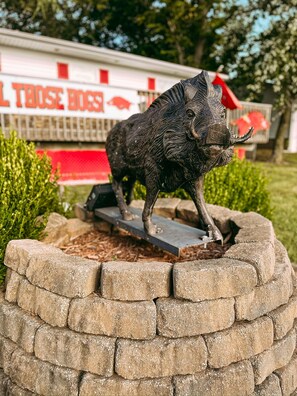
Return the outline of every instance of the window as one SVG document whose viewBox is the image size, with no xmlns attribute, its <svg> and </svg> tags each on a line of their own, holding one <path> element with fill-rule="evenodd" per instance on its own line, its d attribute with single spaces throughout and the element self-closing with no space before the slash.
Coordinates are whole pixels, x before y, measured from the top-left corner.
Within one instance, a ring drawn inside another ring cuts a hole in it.
<svg viewBox="0 0 297 396">
<path fill-rule="evenodd" d="M 100 69 L 100 83 L 103 84 L 109 84 L 109 71 L 107 70 Z"/>
<path fill-rule="evenodd" d="M 68 64 L 64 63 L 57 63 L 57 66 L 58 78 L 63 79 L 69 79 L 69 77 Z"/>
<path fill-rule="evenodd" d="M 156 82 L 155 78 L 148 78 L 148 90 L 156 90 Z"/>
</svg>

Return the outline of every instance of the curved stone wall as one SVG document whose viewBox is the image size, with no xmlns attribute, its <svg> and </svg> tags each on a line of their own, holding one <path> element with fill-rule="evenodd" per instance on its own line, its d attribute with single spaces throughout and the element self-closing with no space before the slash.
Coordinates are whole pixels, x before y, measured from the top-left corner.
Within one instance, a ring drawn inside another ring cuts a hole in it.
<svg viewBox="0 0 297 396">
<path fill-rule="evenodd" d="M 101 263 L 67 255 L 57 248 L 32 240 L 11 241 L 7 246 L 5 262 L 8 268 L 6 291 L 0 299 L 0 395 L 93 396 L 205 396 L 241 396 L 245 395 L 278 396 L 297 395 L 297 353 L 296 342 L 297 320 L 297 296 L 295 278 L 285 248 L 275 238 L 271 222 L 254 213 L 240 214 L 229 211 L 229 219 L 236 243 L 219 259 L 174 264 L 157 262 L 115 262 Z M 217 217 L 217 223 L 225 223 Z"/>
</svg>

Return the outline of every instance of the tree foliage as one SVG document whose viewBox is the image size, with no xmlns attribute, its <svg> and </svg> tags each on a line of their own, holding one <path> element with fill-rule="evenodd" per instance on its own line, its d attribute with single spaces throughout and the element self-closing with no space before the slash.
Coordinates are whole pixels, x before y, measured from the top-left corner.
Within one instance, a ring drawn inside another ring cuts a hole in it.
<svg viewBox="0 0 297 396">
<path fill-rule="evenodd" d="M 290 121 L 290 112 L 293 104 L 297 99 L 297 0 L 285 0 L 281 2 L 276 0 L 258 0 L 242 6 L 237 10 L 232 19 L 225 26 L 223 30 L 223 40 L 217 47 L 216 56 L 223 60 L 227 67 L 227 70 L 235 75 L 235 90 L 237 85 L 239 94 L 248 95 L 250 100 L 260 100 L 267 83 L 271 84 L 276 97 L 275 107 L 279 112 L 281 120 L 275 143 L 273 160 L 278 163 L 282 161 L 282 155 L 284 144 L 284 137 Z"/>
<path fill-rule="evenodd" d="M 214 70 L 217 68 L 217 59 L 209 57 L 215 46 L 220 40 L 219 29 L 223 27 L 228 19 L 236 12 L 235 0 L 141 0 L 105 0 L 72 0 L 11 0 L 7 2 L 2 2 L 0 7 L 1 13 L 0 26 L 30 32 L 51 36 L 133 53 L 191 66 L 201 67 Z"/>
</svg>

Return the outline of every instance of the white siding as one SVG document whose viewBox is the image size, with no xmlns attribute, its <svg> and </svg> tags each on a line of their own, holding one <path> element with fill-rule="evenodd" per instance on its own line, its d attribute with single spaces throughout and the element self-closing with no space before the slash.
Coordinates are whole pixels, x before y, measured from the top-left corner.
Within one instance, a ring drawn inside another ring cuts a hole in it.
<svg viewBox="0 0 297 396">
<path fill-rule="evenodd" d="M 15 48 L 2 47 L 0 49 L 2 56 L 2 72 L 15 75 L 29 76 L 33 76 L 39 78 L 56 78 L 57 74 L 57 69 L 55 61 L 51 55 L 48 55 L 37 53 L 34 51 L 26 50 L 22 50 Z"/>
<path fill-rule="evenodd" d="M 164 91 L 180 80 L 178 77 L 147 71 L 147 72 L 135 69 L 131 67 L 110 65 L 106 63 L 92 61 L 62 56 L 59 54 L 50 54 L 24 49 L 2 46 L 0 49 L 1 54 L 2 72 L 5 73 L 20 76 L 25 76 L 38 78 L 57 79 L 57 62 L 68 63 L 69 67 L 69 81 L 85 83 L 99 84 L 99 69 L 105 69 L 109 71 L 109 85 L 114 87 L 135 89 L 140 90 L 147 90 L 147 82 L 149 77 L 156 78 L 156 90 L 160 92 Z"/>
</svg>

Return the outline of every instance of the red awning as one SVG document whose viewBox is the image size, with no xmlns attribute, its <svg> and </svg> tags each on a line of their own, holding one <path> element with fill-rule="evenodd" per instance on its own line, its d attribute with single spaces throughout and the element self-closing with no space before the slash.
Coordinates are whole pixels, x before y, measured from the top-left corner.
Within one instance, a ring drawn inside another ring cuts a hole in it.
<svg viewBox="0 0 297 396">
<path fill-rule="evenodd" d="M 223 105 L 227 108 L 232 110 L 235 109 L 242 109 L 242 106 L 240 102 L 235 95 L 227 85 L 224 81 L 224 80 L 220 78 L 219 74 L 217 73 L 213 81 L 212 82 L 213 85 L 220 85 L 222 89 L 222 99 L 221 101 Z"/>
</svg>

